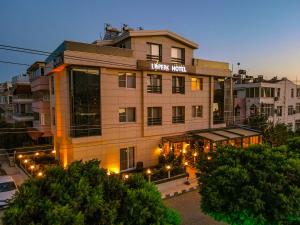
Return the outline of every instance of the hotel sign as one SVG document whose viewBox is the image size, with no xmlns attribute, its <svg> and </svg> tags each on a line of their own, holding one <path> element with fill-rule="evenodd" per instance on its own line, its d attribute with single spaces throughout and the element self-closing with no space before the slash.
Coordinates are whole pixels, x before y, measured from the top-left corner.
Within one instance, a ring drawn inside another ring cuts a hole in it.
<svg viewBox="0 0 300 225">
<path fill-rule="evenodd" d="M 195 73 L 195 68 L 194 66 L 190 66 L 174 64 L 165 63 L 155 62 L 150 61 L 138 60 L 137 63 L 137 67 L 138 69 L 147 70 L 164 72 L 177 73 Z"/>
<path fill-rule="evenodd" d="M 185 66 L 183 65 L 173 65 L 158 63 L 152 63 L 150 64 L 151 70 L 160 71 L 173 72 L 177 72 L 186 73 L 187 71 Z"/>
</svg>

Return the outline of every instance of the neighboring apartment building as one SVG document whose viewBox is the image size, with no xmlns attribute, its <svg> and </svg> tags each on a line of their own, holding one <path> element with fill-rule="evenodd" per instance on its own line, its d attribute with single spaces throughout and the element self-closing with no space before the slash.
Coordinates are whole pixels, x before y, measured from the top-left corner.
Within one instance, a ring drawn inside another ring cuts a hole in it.
<svg viewBox="0 0 300 225">
<path fill-rule="evenodd" d="M 0 103 L 1 119 L 8 123 L 13 123 L 13 113 L 12 94 L 12 83 L 10 82 L 5 82 L 0 84 Z"/>
<path fill-rule="evenodd" d="M 18 123 L 22 124 L 27 127 L 32 127 L 32 123 L 34 119 L 32 112 L 32 104 L 33 100 L 31 90 L 31 86 L 29 80 L 29 76 L 26 74 L 21 74 L 21 75 L 13 77 L 12 80 L 13 89 L 12 91 L 13 99 L 12 97 L 13 111 L 13 119 L 14 123 Z"/>
<path fill-rule="evenodd" d="M 34 139 L 39 139 L 39 142 L 44 142 L 48 143 L 51 142 L 52 133 L 51 135 L 50 113 L 49 82 L 49 77 L 44 75 L 45 62 L 37 61 L 28 68 L 27 72 L 29 76 L 29 80 L 30 82 L 33 101 L 32 104 L 32 110 L 34 119 L 33 122 L 33 130 L 29 131 L 30 136 Z M 37 130 L 39 132 L 33 132 Z"/>
<path fill-rule="evenodd" d="M 236 81 L 234 87 L 234 98 L 235 124 L 242 124 L 252 115 L 259 114 L 263 114 L 267 116 L 269 121 L 275 123 L 279 122 L 287 124 L 290 128 L 290 129 L 294 131 L 300 128 L 300 87 L 291 81 L 285 78 L 279 79 L 275 77 L 269 80 L 264 80 L 262 75 L 255 78 L 249 76 L 242 78 L 242 74 L 236 75 L 233 77 Z"/>
<path fill-rule="evenodd" d="M 221 135 L 209 133 L 212 129 L 227 127 L 225 121 L 229 123 L 232 117 L 232 90 L 229 67 L 228 63 L 197 59 L 193 57 L 194 50 L 198 48 L 197 44 L 172 32 L 165 30 L 132 30 L 124 27 L 122 32 L 107 26 L 105 38 L 90 44 L 68 41 L 64 41 L 46 60 L 46 73 L 50 78 L 50 99 L 52 132 L 54 140 L 54 147 L 61 162 L 65 166 L 74 160 L 86 160 L 96 158 L 101 160 L 101 165 L 113 171 L 125 171 L 134 168 L 137 161 L 142 161 L 146 167 L 157 164 L 159 152 L 166 146 L 164 140 L 175 140 L 174 144 L 167 146 L 171 149 L 183 144 L 175 145 L 176 140 L 182 142 L 181 137 L 185 137 L 188 132 L 204 130 L 208 133 L 198 135 L 218 140 L 228 140 L 224 136 L 226 132 Z"/>
</svg>

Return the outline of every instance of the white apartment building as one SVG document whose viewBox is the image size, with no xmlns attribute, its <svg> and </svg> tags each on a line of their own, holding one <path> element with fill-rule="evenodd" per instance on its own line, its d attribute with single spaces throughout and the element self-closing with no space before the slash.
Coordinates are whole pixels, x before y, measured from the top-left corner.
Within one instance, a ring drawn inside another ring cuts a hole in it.
<svg viewBox="0 0 300 225">
<path fill-rule="evenodd" d="M 265 80 L 262 76 L 254 79 L 251 78 L 235 84 L 234 89 L 234 98 L 235 124 L 243 124 L 250 116 L 258 113 L 266 115 L 269 121 L 273 122 L 274 124 L 278 122 L 287 124 L 291 130 L 295 131 L 300 128 L 300 86 L 299 86 L 286 78 L 278 79 L 275 77 L 269 80 Z"/>
</svg>

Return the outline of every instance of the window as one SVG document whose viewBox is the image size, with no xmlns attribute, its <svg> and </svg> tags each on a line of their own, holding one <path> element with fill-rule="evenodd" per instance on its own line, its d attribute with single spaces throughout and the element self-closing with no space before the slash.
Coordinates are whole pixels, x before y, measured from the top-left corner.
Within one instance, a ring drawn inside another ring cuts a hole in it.
<svg viewBox="0 0 300 225">
<path fill-rule="evenodd" d="M 277 106 L 277 115 L 278 117 L 282 116 L 282 108 L 284 107 L 280 106 Z"/>
<path fill-rule="evenodd" d="M 175 76 L 173 76 L 172 79 L 172 93 L 177 93 L 184 94 L 185 92 L 185 77 Z"/>
<path fill-rule="evenodd" d="M 55 113 L 55 107 L 52 107 L 52 125 L 55 126 L 56 124 L 56 119 L 55 116 L 56 118 Z"/>
<path fill-rule="evenodd" d="M 191 89 L 192 91 L 203 90 L 203 78 L 198 78 L 192 77 L 191 80 Z"/>
<path fill-rule="evenodd" d="M 272 104 L 266 104 L 262 103 L 261 106 L 261 114 L 266 116 L 267 117 L 273 116 L 274 114 L 274 105 Z"/>
<path fill-rule="evenodd" d="M 171 59 L 172 63 L 180 64 L 184 64 L 185 63 L 185 59 L 183 58 L 185 58 L 184 49 L 182 48 L 172 47 L 171 50 Z"/>
<path fill-rule="evenodd" d="M 136 120 L 135 111 L 136 111 L 134 107 L 131 107 L 127 108 L 119 108 L 119 122 L 135 122 Z"/>
<path fill-rule="evenodd" d="M 266 87 L 262 87 L 261 90 L 261 97 L 275 97 L 275 89 L 273 88 Z"/>
<path fill-rule="evenodd" d="M 135 150 L 134 147 L 127 147 L 129 148 L 124 148 L 120 149 L 120 170 L 122 171 L 132 169 L 134 168 L 134 150 Z"/>
<path fill-rule="evenodd" d="M 70 70 L 70 77 L 69 81 L 70 89 L 70 100 L 71 124 L 70 135 L 73 137 L 81 137 L 88 136 L 101 135 L 100 105 L 100 77 L 99 70 L 94 69 L 80 68 L 75 68 Z"/>
<path fill-rule="evenodd" d="M 136 88 L 136 75 L 133 73 L 119 73 L 119 87 Z"/>
<path fill-rule="evenodd" d="M 297 88 L 297 97 L 300 97 L 300 88 Z"/>
<path fill-rule="evenodd" d="M 288 130 L 291 131 L 293 130 L 293 123 L 288 123 L 287 126 L 288 126 Z"/>
<path fill-rule="evenodd" d="M 294 89 L 291 89 L 291 98 L 295 97 L 294 96 Z"/>
<path fill-rule="evenodd" d="M 184 123 L 185 121 L 185 107 L 183 106 L 176 106 L 172 108 L 172 123 Z"/>
<path fill-rule="evenodd" d="M 228 83 L 226 84 L 225 80 L 222 78 L 214 78 L 214 84 L 213 103 L 213 124 L 219 124 L 224 123 L 224 113 L 225 109 L 224 108 L 225 104 L 224 99 L 225 101 L 225 94 L 227 97 L 227 93 L 225 91 L 225 86 L 228 91 Z"/>
<path fill-rule="evenodd" d="M 50 83 L 51 87 L 51 94 L 54 95 L 54 75 L 52 75 L 51 78 L 51 83 L 50 81 L 51 85 Z"/>
<path fill-rule="evenodd" d="M 162 93 L 162 76 L 160 75 L 150 74 L 148 75 L 147 76 L 147 92 L 150 93 Z"/>
<path fill-rule="evenodd" d="M 148 60 L 159 61 L 161 62 L 162 60 L 162 46 L 160 44 L 148 43 L 147 42 L 148 46 L 147 53 L 147 58 Z"/>
<path fill-rule="evenodd" d="M 288 107 L 288 115 L 292 115 L 293 113 L 293 106 L 291 105 L 289 106 Z"/>
<path fill-rule="evenodd" d="M 41 76 L 44 76 L 44 68 L 42 68 L 40 69 L 41 73 Z"/>
<path fill-rule="evenodd" d="M 44 126 L 45 124 L 45 115 L 46 114 L 42 113 L 40 115 L 40 125 Z"/>
<path fill-rule="evenodd" d="M 162 108 L 160 107 L 148 107 L 148 126 L 161 125 L 162 123 Z"/>
<path fill-rule="evenodd" d="M 203 106 L 201 105 L 197 105 L 199 106 L 192 106 L 192 117 L 197 118 L 195 117 L 201 118 L 203 115 Z"/>
<path fill-rule="evenodd" d="M 296 103 L 296 113 L 300 113 L 300 103 Z"/>
<path fill-rule="evenodd" d="M 281 92 L 280 88 L 277 88 L 277 96 L 279 99 L 280 95 L 280 90 Z"/>
<path fill-rule="evenodd" d="M 295 131 L 298 131 L 299 133 L 300 129 L 300 120 L 295 120 Z"/>
</svg>

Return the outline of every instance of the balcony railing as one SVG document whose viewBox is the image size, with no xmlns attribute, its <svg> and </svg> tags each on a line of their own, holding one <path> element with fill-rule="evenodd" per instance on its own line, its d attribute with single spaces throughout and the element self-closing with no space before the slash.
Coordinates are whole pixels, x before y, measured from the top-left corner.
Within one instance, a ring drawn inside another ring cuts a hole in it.
<svg viewBox="0 0 300 225">
<path fill-rule="evenodd" d="M 33 113 L 32 112 L 30 113 L 14 113 L 14 116 L 17 117 L 30 117 L 28 116 L 33 117 Z"/>
<path fill-rule="evenodd" d="M 18 99 L 33 99 L 33 96 L 29 94 L 21 94 L 13 96 L 13 100 Z"/>
<path fill-rule="evenodd" d="M 160 61 L 162 61 L 162 56 L 160 55 L 148 55 L 147 53 L 147 60 L 156 61 L 162 62 Z"/>
<path fill-rule="evenodd" d="M 183 120 L 185 120 L 183 115 L 179 116 L 173 116 L 172 119 L 172 123 L 184 123 L 185 121 Z"/>
<path fill-rule="evenodd" d="M 160 86 L 156 86 L 148 85 L 147 88 L 147 92 L 150 93 L 162 93 L 162 87 Z"/>
<path fill-rule="evenodd" d="M 162 124 L 162 118 L 160 117 L 158 118 L 148 118 L 148 124 L 149 126 L 160 125 Z"/>
<path fill-rule="evenodd" d="M 177 93 L 184 94 L 185 92 L 185 87 L 183 86 L 179 86 L 175 87 L 172 87 L 172 93 Z"/>
<path fill-rule="evenodd" d="M 173 58 L 171 59 L 172 63 L 179 64 L 185 64 L 185 60 L 181 58 Z"/>
</svg>

